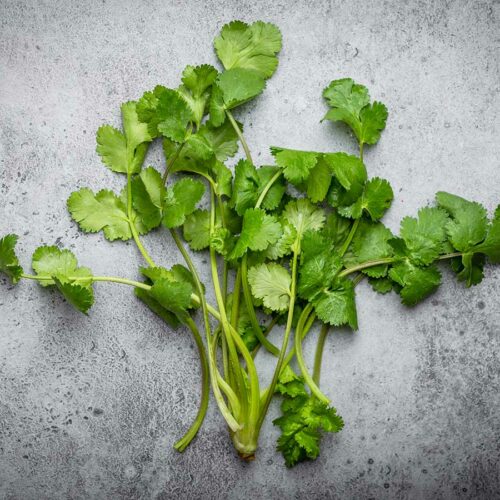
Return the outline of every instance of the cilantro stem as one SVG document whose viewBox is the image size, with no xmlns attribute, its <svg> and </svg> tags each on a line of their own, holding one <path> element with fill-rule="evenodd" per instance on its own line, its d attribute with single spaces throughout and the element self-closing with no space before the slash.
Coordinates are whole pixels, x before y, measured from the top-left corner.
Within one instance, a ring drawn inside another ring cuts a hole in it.
<svg viewBox="0 0 500 500">
<path fill-rule="evenodd" d="M 286 326 L 282 345 L 274 372 L 272 380 L 266 392 L 265 399 L 260 412 L 257 428 L 260 429 L 270 404 L 283 364 L 285 357 L 292 326 L 293 320 L 294 307 L 296 298 L 297 272 L 298 256 L 300 249 L 296 248 L 293 253 L 291 280 L 290 301 Z"/>
<path fill-rule="evenodd" d="M 273 355 L 278 356 L 280 352 L 278 348 L 263 335 L 262 331 L 257 318 L 249 285 L 247 275 L 248 266 L 247 261 L 247 255 L 246 253 L 242 259 L 240 270 L 241 268 L 242 287 L 247 311 L 255 334 L 261 344 Z"/>
<path fill-rule="evenodd" d="M 349 233 L 340 250 L 340 256 L 344 256 L 344 255 L 352 241 L 353 238 L 357 230 L 359 225 L 360 219 L 356 219 L 351 228 Z"/>
<path fill-rule="evenodd" d="M 186 142 L 182 142 L 176 150 L 174 154 L 171 156 L 167 162 L 166 167 L 164 173 L 162 177 L 162 181 L 164 185 L 166 184 L 170 170 L 175 162 L 178 158 Z"/>
<path fill-rule="evenodd" d="M 320 380 L 321 369 L 323 353 L 326 337 L 327 338 L 329 330 L 329 325 L 323 324 L 320 331 L 316 348 L 314 362 L 313 374 L 312 378 L 315 383 L 319 386 Z"/>
<path fill-rule="evenodd" d="M 269 191 L 276 180 L 281 176 L 282 172 L 281 167 L 273 176 L 268 182 L 260 194 L 255 206 L 255 208 L 259 208 L 263 201 L 264 201 L 265 197 Z"/>
<path fill-rule="evenodd" d="M 364 145 L 364 144 L 362 141 L 359 145 L 359 154 L 361 161 L 363 161 Z"/>
<path fill-rule="evenodd" d="M 302 346 L 302 337 L 300 333 L 304 326 L 305 320 L 302 314 L 297 326 L 295 337 L 295 351 L 297 362 L 302 373 L 303 378 L 309 387 L 313 395 L 319 400 L 328 405 L 330 401 L 324 394 L 320 389 L 311 376 L 307 368 L 305 361 L 303 357 Z M 316 368 L 316 358 L 315 360 L 315 370 Z M 319 361 L 321 363 L 321 355 Z"/>
<path fill-rule="evenodd" d="M 389 257 L 388 258 L 384 258 L 365 262 L 345 269 L 339 273 L 339 277 L 343 277 L 361 270 L 379 265 L 385 264 L 389 264 L 395 261 L 395 258 Z"/>
<path fill-rule="evenodd" d="M 238 124 L 229 110 L 226 110 L 226 114 L 241 143 L 248 161 L 253 165 L 253 162 L 249 148 Z"/>
<path fill-rule="evenodd" d="M 263 334 L 266 338 L 268 336 L 278 321 L 278 316 L 274 316 L 276 317 L 273 317 Z M 254 359 L 256 355 L 260 349 L 262 345 L 260 342 L 254 349 L 251 354 Z"/>
<path fill-rule="evenodd" d="M 209 370 L 212 387 L 217 404 L 223 416 L 231 429 L 235 431 L 241 426 L 236 420 L 227 406 L 221 393 L 217 377 L 217 370 L 216 361 L 213 356 L 210 348 L 211 342 L 211 328 L 208 314 L 210 311 L 213 316 L 217 315 L 220 322 L 220 316 L 216 310 L 208 304 L 205 298 L 203 287 L 196 269 L 176 230 L 171 228 L 170 232 L 172 237 L 183 257 L 195 281 L 196 286 L 204 320 L 207 346 L 209 358 Z"/>
<path fill-rule="evenodd" d="M 202 393 L 199 408 L 196 417 L 191 426 L 182 438 L 173 445 L 175 449 L 181 452 L 185 450 L 186 448 L 194 438 L 203 422 L 207 411 L 209 399 L 209 389 L 210 385 L 208 361 L 204 345 L 198 329 L 191 317 L 189 317 L 185 320 L 187 325 L 191 331 L 198 349 L 200 359 L 202 376 Z"/>
<path fill-rule="evenodd" d="M 132 193 L 132 189 L 130 168 L 127 171 L 127 216 L 131 233 L 136 244 L 140 252 L 150 267 L 156 267 L 154 262 L 148 253 L 140 240 L 133 218 Z"/>
</svg>

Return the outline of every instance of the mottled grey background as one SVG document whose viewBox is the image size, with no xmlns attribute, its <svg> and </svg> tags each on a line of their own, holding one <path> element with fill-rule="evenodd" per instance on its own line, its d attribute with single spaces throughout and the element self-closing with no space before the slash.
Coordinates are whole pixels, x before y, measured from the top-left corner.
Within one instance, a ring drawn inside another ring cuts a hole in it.
<svg viewBox="0 0 500 500">
<path fill-rule="evenodd" d="M 277 432 L 270 422 L 279 410 L 273 406 L 263 431 L 257 461 L 245 465 L 235 456 L 222 420 L 212 403 L 200 435 L 183 455 L 171 447 L 193 418 L 198 400 L 199 373 L 195 348 L 187 331 L 171 332 L 123 287 L 103 284 L 95 286 L 97 302 L 88 318 L 74 311 L 57 296 L 26 281 L 14 289 L 2 280 L 0 291 L 0 497 L 11 499 L 114 498 L 407 498 L 411 499 L 500 498 L 500 373 L 500 269 L 487 268 L 484 284 L 467 291 L 445 270 L 441 290 L 413 311 L 400 306 L 397 296 L 377 296 L 363 283 L 359 288 L 360 332 L 333 332 L 326 347 L 323 383 L 347 423 L 344 432 L 324 440 L 320 459 L 288 471 L 275 448 Z M 236 114 L 246 125 L 248 141 L 258 161 L 270 161 L 269 144 L 321 150 L 354 150 L 353 142 L 341 127 L 318 123 L 325 110 L 320 91 L 331 79 L 348 76 L 368 85 L 373 97 L 386 102 L 391 115 L 380 145 L 365 152 L 369 173 L 389 178 L 397 196 L 385 221 L 395 231 L 401 217 L 432 201 L 433 194 L 441 188 L 483 202 L 491 211 L 500 201 L 499 52 L 500 4 L 496 1 L 413 1 L 335 2 L 275 1 L 137 2 L 120 0 L 92 2 L 2 0 L 0 7 L 0 233 L 15 232 L 20 235 L 19 253 L 26 268 L 37 245 L 56 243 L 71 248 L 95 273 L 135 277 L 141 260 L 133 244 L 109 244 L 99 235 L 81 235 L 66 213 L 65 200 L 77 186 L 120 188 L 122 180 L 104 168 L 95 153 L 95 131 L 102 122 L 119 123 L 119 103 L 137 97 L 159 82 L 174 87 L 185 64 L 216 63 L 211 44 L 222 24 L 235 18 L 274 21 L 282 30 L 284 42 L 279 68 L 263 96 Z M 181 260 L 164 232 L 146 238 L 154 258 L 168 266 Z M 162 158 L 157 147 L 149 161 L 160 167 Z"/>
</svg>

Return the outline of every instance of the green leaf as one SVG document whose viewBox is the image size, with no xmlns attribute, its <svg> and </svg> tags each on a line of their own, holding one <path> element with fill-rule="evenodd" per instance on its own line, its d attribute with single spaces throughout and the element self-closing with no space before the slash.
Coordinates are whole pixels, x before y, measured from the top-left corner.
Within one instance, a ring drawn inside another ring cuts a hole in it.
<svg viewBox="0 0 500 500">
<path fill-rule="evenodd" d="M 132 179 L 132 194 L 133 206 L 145 227 L 149 231 L 159 226 L 162 220 L 163 208 L 163 203 L 166 192 L 161 174 L 152 167 L 148 167 Z"/>
<path fill-rule="evenodd" d="M 255 251 L 261 251 L 266 250 L 268 246 L 275 243 L 281 237 L 281 226 L 275 217 L 267 214 L 263 209 L 253 208 L 246 211 L 243 218 L 243 224 L 240 236 L 232 252 L 229 257 L 232 260 L 242 257 L 248 249 Z"/>
<path fill-rule="evenodd" d="M 193 120 L 198 128 L 205 113 L 205 107 L 209 100 L 211 93 L 211 87 L 217 77 L 218 72 L 213 66 L 205 64 L 198 66 L 187 66 L 184 70 L 182 76 L 183 85 L 178 88 L 178 92 L 182 95 L 192 112 Z"/>
<path fill-rule="evenodd" d="M 335 278 L 343 266 L 342 259 L 339 255 L 332 251 L 324 250 L 313 255 L 309 255 L 305 254 L 306 257 L 302 263 L 299 270 L 299 275 L 298 292 L 301 297 L 305 299 L 311 300 L 320 292 L 326 289 L 335 282 Z"/>
<path fill-rule="evenodd" d="M 350 266 L 370 261 L 391 257 L 393 254 L 393 249 L 389 242 L 393 237 L 392 232 L 381 223 L 373 223 L 363 220 L 359 225 L 352 243 L 353 257 L 344 259 Z M 362 272 L 370 277 L 377 278 L 383 277 L 387 274 L 388 264 L 380 265 L 364 269 Z"/>
<path fill-rule="evenodd" d="M 223 26 L 220 34 L 214 41 L 215 50 L 225 69 L 238 68 L 250 69 L 258 73 L 263 78 L 270 78 L 275 71 L 278 63 L 276 55 L 281 49 L 282 44 L 280 31 L 274 24 L 257 21 L 250 25 L 240 21 L 234 21 Z"/>
<path fill-rule="evenodd" d="M 307 180 L 307 197 L 314 203 L 322 202 L 325 198 L 329 190 L 332 176 L 332 172 L 329 164 L 324 159 L 322 155 L 318 160 L 314 168 L 310 172 L 310 174 Z"/>
<path fill-rule="evenodd" d="M 308 396 L 302 377 L 297 376 L 293 369 L 287 364 L 281 371 L 276 386 L 275 390 L 276 392 L 289 397 L 292 398 L 299 396 Z"/>
<path fill-rule="evenodd" d="M 402 220 L 401 225 L 400 234 L 406 245 L 413 261 L 421 265 L 426 265 L 431 263 L 439 256 L 442 251 L 444 242 L 446 241 L 446 228 L 449 221 L 447 214 L 444 210 L 437 208 L 431 208 L 427 207 L 422 209 L 418 212 L 418 218 L 406 217 Z"/>
<path fill-rule="evenodd" d="M 347 237 L 351 228 L 351 222 L 347 219 L 340 216 L 336 210 L 334 210 L 328 214 L 324 227 L 321 233 L 331 242 L 334 247 L 337 247 L 343 244 Z"/>
<path fill-rule="evenodd" d="M 97 131 L 97 145 L 96 150 L 101 158 L 102 162 L 114 172 L 127 173 L 128 166 L 127 143 L 123 133 L 111 126 L 107 125 L 102 125 Z"/>
<path fill-rule="evenodd" d="M 351 78 L 335 80 L 330 83 L 328 87 L 324 89 L 323 96 L 327 101 L 331 108 L 323 118 L 335 122 L 340 121 L 345 123 L 352 129 L 360 144 L 375 144 L 379 140 L 381 132 L 385 127 L 388 114 L 385 105 L 379 102 L 370 103 L 370 97 L 367 89 L 362 85 L 356 84 Z"/>
<path fill-rule="evenodd" d="M 137 102 L 130 101 L 122 104 L 121 108 L 123 124 L 127 147 L 129 154 L 134 155 L 137 147 L 144 143 L 153 141 L 152 138 L 148 131 L 147 125 L 140 121 L 137 112 Z"/>
<path fill-rule="evenodd" d="M 176 315 L 171 312 L 167 310 L 145 290 L 141 288 L 135 288 L 135 295 L 145 304 L 149 307 L 149 309 L 161 318 L 170 326 L 175 329 L 181 324 L 179 320 Z"/>
<path fill-rule="evenodd" d="M 249 269 L 248 274 L 248 281 L 251 287 L 252 293 L 257 299 L 261 299 L 265 307 L 274 311 L 282 311 L 287 309 L 290 301 L 290 295 L 291 277 L 288 271 L 280 265 L 273 263 L 267 264 L 260 264 Z"/>
<path fill-rule="evenodd" d="M 56 284 L 53 278 L 57 278 L 62 282 L 71 282 L 73 278 L 90 278 L 87 280 L 77 281 L 81 284 L 90 286 L 90 279 L 93 277 L 91 271 L 85 267 L 78 267 L 78 263 L 74 254 L 70 251 L 65 249 L 61 250 L 55 246 L 41 246 L 36 249 L 32 258 L 32 266 L 38 277 L 45 278 L 40 283 L 41 286 L 48 286 Z"/>
<path fill-rule="evenodd" d="M 475 246 L 475 251 L 487 255 L 492 263 L 500 263 L 500 204 L 496 210 L 491 224 L 488 229 L 488 233 L 484 241 L 476 247 Z"/>
<path fill-rule="evenodd" d="M 72 252 L 68 250 L 61 250 L 55 246 L 43 246 L 36 249 L 33 255 L 32 262 L 32 266 L 37 276 L 45 279 L 38 284 L 45 287 L 55 285 L 69 303 L 83 313 L 87 313 L 88 309 L 93 305 L 94 299 L 91 281 L 92 277 L 91 271 L 85 267 L 78 267 L 78 263 L 76 258 Z"/>
<path fill-rule="evenodd" d="M 247 102 L 262 93 L 265 87 L 265 80 L 260 74 L 252 70 L 238 68 L 234 68 L 221 73 L 216 80 L 215 87 L 213 91 L 210 105 L 211 121 L 212 125 L 219 126 L 225 121 L 225 111 L 230 110 Z"/>
<path fill-rule="evenodd" d="M 282 452 L 287 466 L 291 467 L 300 461 L 317 458 L 319 451 L 319 444 L 321 437 L 321 432 L 339 432 L 343 427 L 343 420 L 336 412 L 335 408 L 327 406 L 316 398 L 305 395 L 298 395 L 294 397 L 285 397 L 281 406 L 282 416 L 272 422 L 281 429 L 281 435 L 278 440 L 278 450 Z"/>
<path fill-rule="evenodd" d="M 19 263 L 18 259 L 15 253 L 15 248 L 18 238 L 18 236 L 14 234 L 8 234 L 0 239 L 0 272 L 6 274 L 10 279 L 13 284 L 15 284 L 20 280 L 23 270 Z"/>
<path fill-rule="evenodd" d="M 256 169 L 248 160 L 240 160 L 235 168 L 235 174 L 232 204 L 241 217 L 247 209 L 254 208 L 261 194 L 268 183 L 278 170 L 276 167 L 266 166 Z M 279 205 L 286 189 L 282 178 L 276 180 L 266 194 L 262 203 L 262 207 L 268 210 L 273 210 Z"/>
<path fill-rule="evenodd" d="M 193 112 L 184 98 L 178 91 L 160 86 L 157 86 L 152 92 L 146 92 L 137 104 L 137 112 L 140 120 L 147 124 L 149 134 L 154 138 L 161 135 L 175 142 L 181 143 L 187 138 L 187 126 L 194 119 Z"/>
<path fill-rule="evenodd" d="M 365 210 L 373 221 L 379 220 L 390 206 L 393 199 L 393 191 L 388 181 L 378 178 L 373 178 L 366 183 L 361 197 L 352 205 L 348 207 L 343 207 L 339 209 L 344 216 L 356 219 L 359 219 Z"/>
<path fill-rule="evenodd" d="M 167 228 L 174 228 L 180 226 L 185 222 L 186 216 L 192 213 L 195 209 L 196 205 L 201 199 L 205 189 L 202 182 L 188 178 L 183 178 L 167 189 L 164 208 L 163 223 Z"/>
<path fill-rule="evenodd" d="M 286 179 L 293 184 L 298 185 L 304 182 L 310 175 L 317 163 L 320 153 L 279 148 L 277 147 L 271 147 L 271 152 L 275 158 L 277 165 L 283 169 L 283 173 Z"/>
<path fill-rule="evenodd" d="M 393 289 L 393 282 L 388 278 L 369 278 L 368 282 L 372 286 L 373 290 L 381 294 L 385 294 L 391 292 Z"/>
<path fill-rule="evenodd" d="M 291 248 L 296 239 L 296 231 L 290 224 L 282 222 L 282 233 L 279 239 L 273 244 L 269 245 L 265 252 L 266 258 L 270 260 L 276 260 L 281 258 L 287 255 L 291 252 Z"/>
<path fill-rule="evenodd" d="M 415 266 L 406 260 L 393 266 L 389 272 L 389 277 L 402 287 L 400 293 L 403 304 L 413 306 L 435 291 L 441 282 L 441 275 L 438 269 L 433 265 L 424 268 Z"/>
<path fill-rule="evenodd" d="M 208 247 L 210 243 L 210 213 L 206 210 L 196 209 L 193 213 L 187 215 L 183 226 L 183 234 L 184 238 L 188 243 L 191 249 L 197 251 L 202 250 Z"/>
<path fill-rule="evenodd" d="M 201 126 L 197 134 L 203 137 L 210 146 L 211 150 L 218 161 L 226 161 L 229 157 L 233 157 L 238 150 L 238 137 L 233 127 L 229 122 L 225 122 L 221 127 L 215 127 L 209 123 L 207 123 Z M 241 130 L 243 129 L 242 123 L 238 123 Z"/>
<path fill-rule="evenodd" d="M 216 194 L 220 196 L 224 196 L 231 197 L 232 193 L 232 171 L 221 162 L 217 161 L 214 165 L 212 169 L 215 179 L 216 184 L 214 189 Z"/>
<path fill-rule="evenodd" d="M 436 198 L 439 206 L 448 212 L 452 218 L 449 221 L 446 227 L 450 241 L 455 249 L 462 252 L 466 252 L 484 240 L 487 234 L 488 228 L 487 212 L 485 208 L 478 203 L 472 202 L 451 194 L 443 192 L 438 192 Z"/>
<path fill-rule="evenodd" d="M 306 198 L 300 198 L 289 202 L 286 206 L 283 212 L 284 219 L 296 230 L 297 235 L 297 239 L 299 242 L 306 231 L 318 231 L 322 229 L 325 221 L 325 214 L 324 210 L 314 205 Z"/>
<path fill-rule="evenodd" d="M 184 282 L 178 282 L 167 279 L 158 279 L 153 285 L 149 293 L 161 306 L 172 313 L 178 318 L 180 322 L 185 323 L 189 315 L 188 309 L 191 307 L 191 294 L 194 292 L 191 284 Z"/>
<path fill-rule="evenodd" d="M 67 202 L 68 209 L 73 219 L 78 223 L 81 230 L 85 232 L 97 232 L 103 230 L 105 238 L 111 241 L 118 239 L 127 240 L 132 237 L 128 220 L 126 206 L 122 199 L 116 196 L 113 192 L 106 190 L 102 190 L 95 194 L 88 188 L 83 188 L 78 191 L 72 193 Z"/>
<path fill-rule="evenodd" d="M 354 287 L 351 280 L 346 279 L 338 280 L 327 290 L 320 291 L 312 300 L 318 318 L 325 323 L 335 326 L 339 326 L 347 324 L 353 329 L 357 330 L 357 314 L 356 309 Z"/>
</svg>

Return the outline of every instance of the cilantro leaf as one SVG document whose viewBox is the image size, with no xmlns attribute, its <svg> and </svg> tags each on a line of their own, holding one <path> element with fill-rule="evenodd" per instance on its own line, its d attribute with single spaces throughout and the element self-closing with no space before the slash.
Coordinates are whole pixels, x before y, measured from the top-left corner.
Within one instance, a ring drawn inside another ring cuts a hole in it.
<svg viewBox="0 0 500 500">
<path fill-rule="evenodd" d="M 275 158 L 277 165 L 283 169 L 283 173 L 286 179 L 294 185 L 298 185 L 305 181 L 310 176 L 311 172 L 317 164 L 320 153 L 279 148 L 280 147 L 271 147 L 271 152 Z"/>
<path fill-rule="evenodd" d="M 258 73 L 263 78 L 270 78 L 275 71 L 278 63 L 276 55 L 281 49 L 281 33 L 275 25 L 258 21 L 250 25 L 240 21 L 234 21 L 223 26 L 220 34 L 214 41 L 215 50 L 225 69 L 238 68 L 250 69 Z"/>
<path fill-rule="evenodd" d="M 285 398 L 281 406 L 282 416 L 274 420 L 273 424 L 279 427 L 282 433 L 278 440 L 278 450 L 282 452 L 286 465 L 290 467 L 301 461 L 308 459 L 315 459 L 319 454 L 319 444 L 321 437 L 321 432 L 339 432 L 343 427 L 343 420 L 336 412 L 335 408 L 327 406 L 316 398 L 305 395 L 299 395 L 292 398 Z"/>
<path fill-rule="evenodd" d="M 350 220 L 340 216 L 336 210 L 334 210 L 328 214 L 325 223 L 324 227 L 320 233 L 329 240 L 334 247 L 341 246 L 346 239 L 349 233 L 351 226 Z"/>
<path fill-rule="evenodd" d="M 203 184 L 199 181 L 188 178 L 183 178 L 167 189 L 164 208 L 163 223 L 167 228 L 172 228 L 180 226 L 184 223 L 186 216 L 192 213 L 195 209 L 196 205 L 202 197 L 205 189 Z"/>
<path fill-rule="evenodd" d="M 350 78 L 346 78 L 332 81 L 327 88 L 324 89 L 323 96 L 326 100 L 331 108 L 323 118 L 335 122 L 340 121 L 346 123 L 352 130 L 356 136 L 360 145 L 365 144 L 375 144 L 379 140 L 381 132 L 385 127 L 388 114 L 385 105 L 379 102 L 370 103 L 370 97 L 367 89 L 363 85 L 357 84 Z"/>
<path fill-rule="evenodd" d="M 393 191 L 387 180 L 376 177 L 370 180 L 365 184 L 363 193 L 354 204 L 348 207 L 343 207 L 339 208 L 340 213 L 347 217 L 358 219 L 362 216 L 365 210 L 373 221 L 379 220 L 390 206 L 393 199 Z"/>
<path fill-rule="evenodd" d="M 307 180 L 307 186 L 306 190 L 308 198 L 314 203 L 322 202 L 325 198 L 329 190 L 332 176 L 330 165 L 325 160 L 322 154 L 318 159 L 318 160 L 315 166 L 311 169 L 310 174 Z"/>
<path fill-rule="evenodd" d="M 248 281 L 251 287 L 252 293 L 257 299 L 261 299 L 265 307 L 274 311 L 282 311 L 287 309 L 290 299 L 290 295 L 291 277 L 288 271 L 280 265 L 273 263 L 267 264 L 260 264 L 249 269 L 248 274 Z"/>
<path fill-rule="evenodd" d="M 188 215 L 187 214 L 183 227 L 183 234 L 184 238 L 188 243 L 191 249 L 197 251 L 202 250 L 208 247 L 210 243 L 210 213 L 206 210 L 197 209 Z"/>
<path fill-rule="evenodd" d="M 225 120 L 225 112 L 245 103 L 262 93 L 265 87 L 265 80 L 259 73 L 253 70 L 240 68 L 233 68 L 222 73 L 217 77 L 210 102 L 210 121 L 213 126 L 219 126 L 223 124 Z"/>
<path fill-rule="evenodd" d="M 403 304 L 413 306 L 435 291 L 441 282 L 441 274 L 435 265 L 422 268 L 414 265 L 408 261 L 404 261 L 394 265 L 389 272 L 389 277 L 402 287 L 400 293 Z"/>
<path fill-rule="evenodd" d="M 389 278 L 385 277 L 386 278 L 369 278 L 368 282 L 372 287 L 372 289 L 378 293 L 383 294 L 387 294 L 393 290 L 393 282 Z"/>
<path fill-rule="evenodd" d="M 148 231 L 158 227 L 161 223 L 163 211 L 163 204 L 166 192 L 161 174 L 151 166 L 146 169 L 142 170 L 140 174 L 132 178 L 132 193 L 133 207 L 141 219 L 145 227 Z"/>
<path fill-rule="evenodd" d="M 345 258 L 345 261 L 352 265 L 358 264 L 369 261 L 391 257 L 393 254 L 393 248 L 389 243 L 393 236 L 390 230 L 381 223 L 373 223 L 363 220 L 358 227 L 357 231 L 353 239 L 352 246 L 353 255 L 349 258 Z M 388 264 L 383 264 L 365 269 L 362 272 L 370 277 L 377 278 L 383 277 L 387 274 Z"/>
<path fill-rule="evenodd" d="M 270 260 L 276 260 L 281 258 L 287 255 L 291 252 L 291 248 L 296 239 L 296 232 L 294 228 L 289 224 L 281 221 L 282 229 L 282 233 L 279 239 L 273 244 L 269 245 L 265 252 L 265 256 Z"/>
<path fill-rule="evenodd" d="M 76 258 L 72 252 L 68 250 L 61 250 L 55 246 L 43 246 L 36 249 L 33 255 L 32 262 L 32 266 L 38 277 L 45 279 L 38 283 L 44 287 L 55 285 L 69 303 L 85 314 L 92 305 L 94 300 L 92 287 L 91 283 L 92 275 L 91 271 L 85 267 L 78 267 L 78 263 Z"/>
<path fill-rule="evenodd" d="M 343 264 L 341 257 L 337 254 L 328 250 L 324 250 L 312 255 L 305 254 L 306 257 L 301 264 L 299 271 L 299 275 L 298 292 L 301 297 L 310 300 L 314 298 L 316 294 L 327 288 L 335 282 L 335 277 L 341 269 Z"/>
<path fill-rule="evenodd" d="M 446 212 L 439 208 L 433 208 L 427 207 L 422 209 L 418 213 L 418 218 L 406 217 L 402 220 L 401 225 L 400 234 L 406 245 L 413 261 L 422 265 L 427 265 L 434 261 L 440 254 L 443 248 L 443 245 L 446 240 L 446 228 L 449 220 Z"/>
<path fill-rule="evenodd" d="M 193 118 L 193 122 L 199 127 L 205 112 L 205 107 L 209 100 L 211 93 L 211 87 L 218 75 L 218 71 L 211 65 L 206 64 L 198 66 L 187 66 L 184 70 L 182 76 L 182 85 L 177 89 L 187 103 L 191 111 Z"/>
<path fill-rule="evenodd" d="M 224 161 L 235 155 L 238 150 L 238 137 L 234 129 L 229 122 L 225 122 L 221 127 L 215 127 L 209 123 L 202 125 L 196 134 L 203 137 L 209 145 L 212 152 L 218 161 Z M 242 124 L 238 123 L 241 130 L 243 129 Z"/>
<path fill-rule="evenodd" d="M 275 390 L 282 395 L 287 396 L 293 398 L 299 396 L 308 396 L 302 377 L 298 376 L 289 365 L 286 365 L 284 369 L 282 369 L 277 382 Z"/>
<path fill-rule="evenodd" d="M 145 125 L 139 121 L 136 110 L 136 103 L 132 101 L 123 104 L 121 108 L 124 128 L 124 133 L 108 125 L 101 126 L 97 132 L 97 146 L 96 150 L 105 165 L 115 172 L 124 173 L 136 173 L 140 171 L 147 149 L 148 144 L 152 139 Z"/>
<path fill-rule="evenodd" d="M 232 260 L 242 257 L 248 249 L 255 251 L 264 251 L 270 244 L 274 244 L 280 238 L 282 229 L 280 224 L 274 216 L 266 214 L 264 210 L 259 208 L 253 208 L 246 211 L 243 218 L 243 224 L 241 232 L 237 242 L 229 257 Z"/>
<path fill-rule="evenodd" d="M 239 215 L 243 215 L 246 210 L 254 207 L 267 184 L 277 171 L 276 167 L 268 166 L 264 166 L 257 169 L 248 160 L 240 160 L 235 168 L 235 173 L 232 204 Z M 286 188 L 281 178 L 276 180 L 266 194 L 262 203 L 262 207 L 269 210 L 275 209 L 280 203 Z"/>
<path fill-rule="evenodd" d="M 189 315 L 188 309 L 191 307 L 191 295 L 193 292 L 193 288 L 191 284 L 184 282 L 178 282 L 163 278 L 161 278 L 155 281 L 149 293 L 162 307 L 176 316 L 181 323 L 185 323 Z"/>
<path fill-rule="evenodd" d="M 179 320 L 176 315 L 164 308 L 157 300 L 152 297 L 148 291 L 141 288 L 135 288 L 134 290 L 135 294 L 143 303 L 149 307 L 149 309 L 161 318 L 171 327 L 175 329 L 181 324 Z"/>
<path fill-rule="evenodd" d="M 83 188 L 78 191 L 72 193 L 67 202 L 68 209 L 72 217 L 78 224 L 81 230 L 85 232 L 97 232 L 103 230 L 105 238 L 112 242 L 117 239 L 126 240 L 130 239 L 132 236 L 127 215 L 126 205 L 123 200 L 115 195 L 112 191 L 102 190 L 95 194 L 88 188 Z"/>
<path fill-rule="evenodd" d="M 18 238 L 18 236 L 14 234 L 8 234 L 0 239 L 0 273 L 6 274 L 10 279 L 13 284 L 15 284 L 20 280 L 23 270 L 15 253 L 15 248 Z"/>
<path fill-rule="evenodd" d="M 158 86 L 152 91 L 146 92 L 137 104 L 137 112 L 140 120 L 147 124 L 149 134 L 154 138 L 161 135 L 175 142 L 181 143 L 187 138 L 187 134 L 186 130 L 189 123 L 195 119 L 192 111 L 188 104 L 179 91 L 160 86 Z"/>
<path fill-rule="evenodd" d="M 492 263 L 500 263 L 500 204 L 496 210 L 491 224 L 488 229 L 488 233 L 484 241 L 476 247 L 475 246 L 475 251 L 487 255 Z"/>
<path fill-rule="evenodd" d="M 283 212 L 284 219 L 296 230 L 297 236 L 297 240 L 300 241 L 306 231 L 318 231 L 322 229 L 325 221 L 325 213 L 323 209 L 315 206 L 307 198 L 300 198 L 289 202 L 286 206 Z"/>
<path fill-rule="evenodd" d="M 344 278 L 345 279 L 338 279 L 331 285 L 329 289 L 321 291 L 314 296 L 311 301 L 318 317 L 322 321 L 333 326 L 339 326 L 347 324 L 353 329 L 357 330 L 357 317 L 354 288 L 352 281 Z"/>
</svg>

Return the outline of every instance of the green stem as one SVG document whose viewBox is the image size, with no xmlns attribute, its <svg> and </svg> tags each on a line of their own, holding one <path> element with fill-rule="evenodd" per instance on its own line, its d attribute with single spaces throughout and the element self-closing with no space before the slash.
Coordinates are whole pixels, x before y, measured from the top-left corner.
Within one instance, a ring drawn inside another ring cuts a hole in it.
<svg viewBox="0 0 500 500">
<path fill-rule="evenodd" d="M 313 374 L 312 379 L 319 387 L 321 370 L 322 360 L 325 342 L 329 331 L 329 325 L 323 324 L 320 331 L 316 348 L 314 362 Z"/>
<path fill-rule="evenodd" d="M 266 338 L 268 336 L 278 321 L 278 316 L 274 316 L 276 317 L 273 317 L 263 334 Z M 252 356 L 254 359 L 256 355 L 260 349 L 262 345 L 261 343 L 258 343 L 252 352 Z"/>
<path fill-rule="evenodd" d="M 166 183 L 168 178 L 169 172 L 175 162 L 178 158 L 185 144 L 183 141 L 172 156 L 167 162 L 167 164 L 164 173 L 162 177 L 162 181 L 165 186 Z"/>
<path fill-rule="evenodd" d="M 250 320 L 255 334 L 261 344 L 271 353 L 276 356 L 278 356 L 280 352 L 278 348 L 263 335 L 262 331 L 257 318 L 248 281 L 247 272 L 247 254 L 245 254 L 242 259 L 241 266 L 242 286 L 245 303 Z"/>
<path fill-rule="evenodd" d="M 264 200 L 267 194 L 276 180 L 280 177 L 282 173 L 283 172 L 280 168 L 268 182 L 260 194 L 255 206 L 255 208 L 259 208 Z"/>
<path fill-rule="evenodd" d="M 209 399 L 209 389 L 210 385 L 208 361 L 204 345 L 198 328 L 190 316 L 186 321 L 187 325 L 191 330 L 198 349 L 200 359 L 202 375 L 202 391 L 200 405 L 195 419 L 191 426 L 182 438 L 174 444 L 174 448 L 181 452 L 184 451 L 196 435 L 204 420 L 207 411 Z"/>
<path fill-rule="evenodd" d="M 311 376 L 307 368 L 305 361 L 303 357 L 302 346 L 302 336 L 301 332 L 304 326 L 305 321 L 304 321 L 302 315 L 297 326 L 295 337 L 295 351 L 297 362 L 300 368 L 303 377 L 305 381 L 311 390 L 312 394 L 318 399 L 324 403 L 328 405 L 330 401 L 323 393 L 319 388 Z"/>
<path fill-rule="evenodd" d="M 218 406 L 223 416 L 231 429 L 235 431 L 240 428 L 240 424 L 238 423 L 226 404 L 217 381 L 216 364 L 211 353 L 210 347 L 211 343 L 211 328 L 208 314 L 210 313 L 220 321 L 220 314 L 211 306 L 206 301 L 202 284 L 196 269 L 176 230 L 172 228 L 170 231 L 173 239 L 182 255 L 194 279 L 198 293 L 198 299 L 202 309 L 205 329 L 207 346 L 209 350 L 209 369 L 213 392 Z"/>
<path fill-rule="evenodd" d="M 395 262 L 396 258 L 387 257 L 389 258 L 384 258 L 365 262 L 345 269 L 341 272 L 339 274 L 340 277 L 344 277 L 350 274 L 372 267 L 383 264 L 389 264 Z"/>
<path fill-rule="evenodd" d="M 150 267 L 156 267 L 154 262 L 144 247 L 141 241 L 133 220 L 132 192 L 131 175 L 130 170 L 127 173 L 127 216 L 131 233 L 136 244 L 140 252 Z"/>
<path fill-rule="evenodd" d="M 348 248 L 358 228 L 360 221 L 360 219 L 356 219 L 351 228 L 349 233 L 340 250 L 340 256 L 344 256 L 344 255 Z"/>
<path fill-rule="evenodd" d="M 292 266 L 291 288 L 290 295 L 290 301 L 288 313 L 287 324 L 285 330 L 283 342 L 273 376 L 272 380 L 266 392 L 264 403 L 262 405 L 257 426 L 257 429 L 260 429 L 270 404 L 282 367 L 285 357 L 293 321 L 293 315 L 296 296 L 296 289 L 298 256 L 300 249 L 296 249 L 293 253 Z"/>
<path fill-rule="evenodd" d="M 249 148 L 242 133 L 242 132 L 232 114 L 229 110 L 226 110 L 226 114 L 241 143 L 248 161 L 252 164 L 253 164 L 253 162 Z"/>
<path fill-rule="evenodd" d="M 361 161 L 363 161 L 364 145 L 364 144 L 362 141 L 359 146 L 359 154 Z"/>
</svg>

